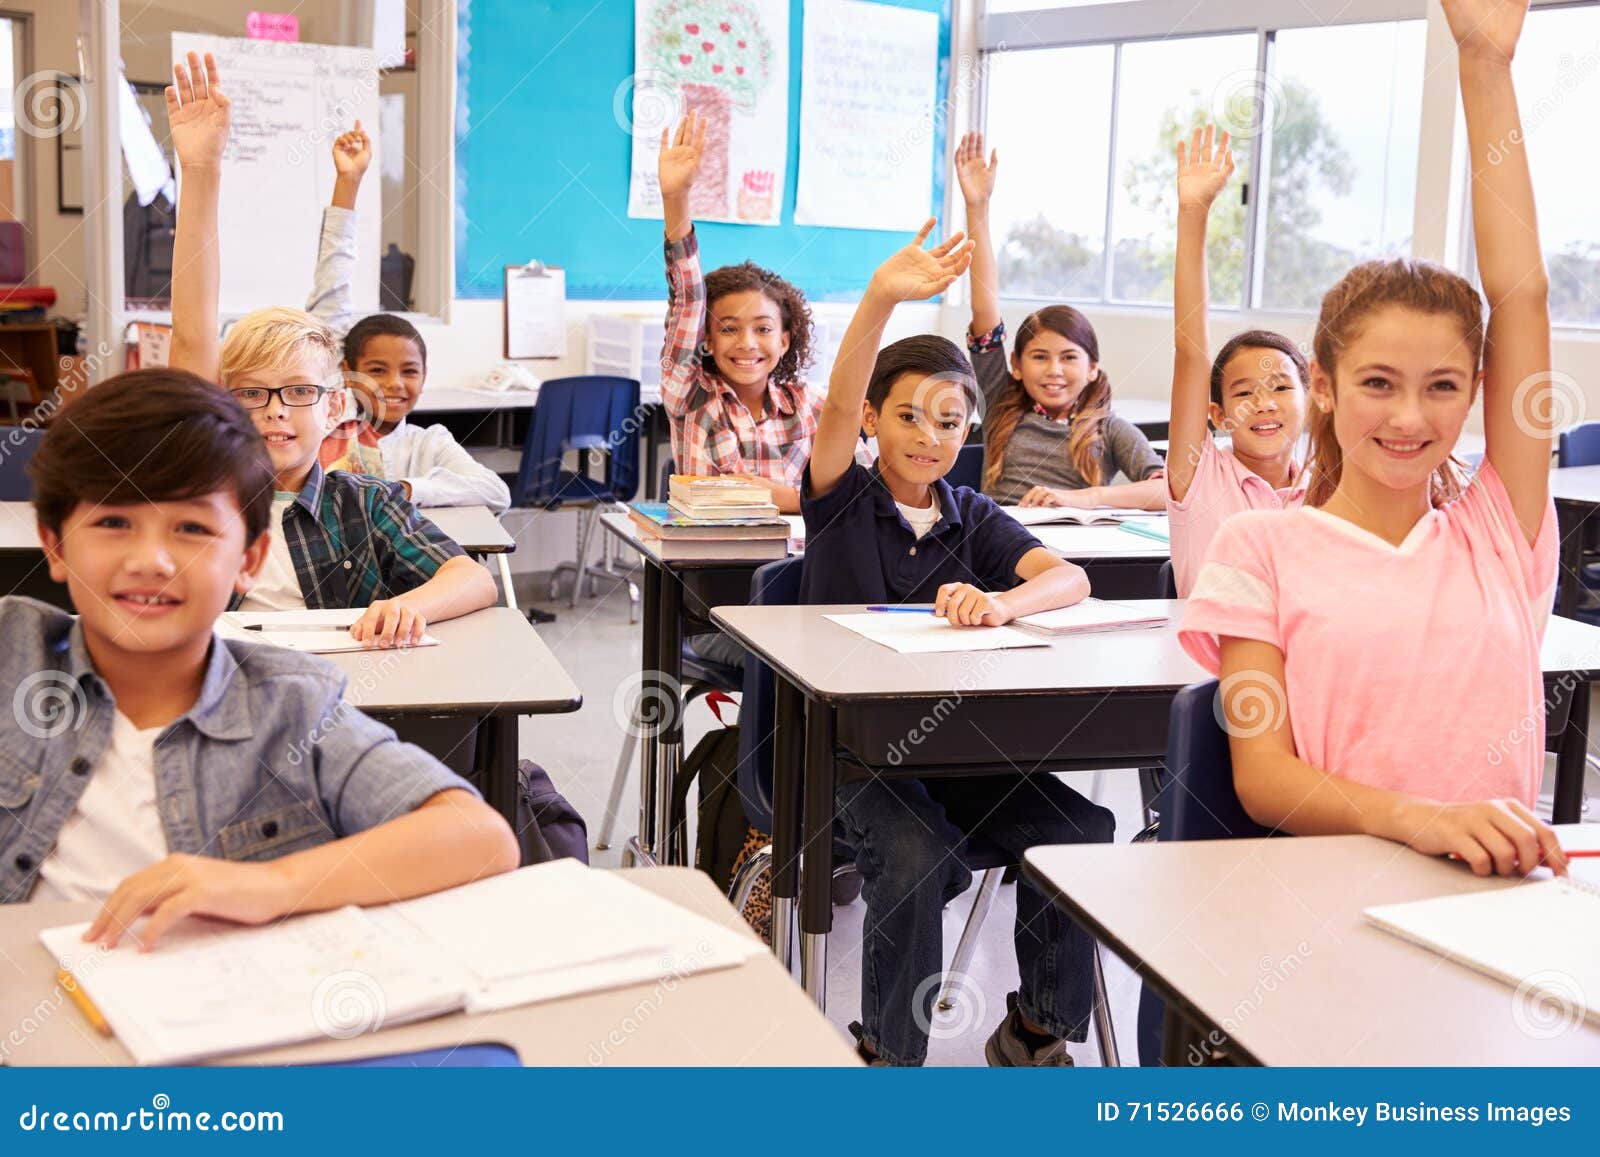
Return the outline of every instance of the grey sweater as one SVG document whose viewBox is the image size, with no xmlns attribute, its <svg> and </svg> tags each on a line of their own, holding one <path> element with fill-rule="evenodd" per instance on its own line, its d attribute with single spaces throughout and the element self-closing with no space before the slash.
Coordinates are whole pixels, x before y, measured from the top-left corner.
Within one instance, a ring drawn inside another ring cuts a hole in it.
<svg viewBox="0 0 1600 1157">
<path fill-rule="evenodd" d="M 987 494 L 1001 504 L 1015 504 L 1035 485 L 1066 489 L 1081 489 L 1090 485 L 1074 465 L 1069 453 L 1070 423 L 1051 419 L 1030 410 L 1020 417 L 1006 445 L 1001 476 Z M 1109 483 L 1119 472 L 1131 481 L 1142 481 L 1161 471 L 1163 463 L 1139 428 L 1113 412 L 1106 418 L 1101 448 L 1102 484 Z M 976 339 L 969 335 L 968 348 L 987 411 L 1013 381 L 1004 344 L 1004 324 Z"/>
</svg>

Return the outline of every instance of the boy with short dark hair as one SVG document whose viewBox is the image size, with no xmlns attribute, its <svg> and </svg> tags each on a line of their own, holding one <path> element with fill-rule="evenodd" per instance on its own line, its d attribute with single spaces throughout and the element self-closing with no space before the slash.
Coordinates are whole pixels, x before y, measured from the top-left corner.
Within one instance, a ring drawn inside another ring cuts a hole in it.
<svg viewBox="0 0 1600 1157">
<path fill-rule="evenodd" d="M 87 394 L 67 420 L 52 424 L 30 466 L 40 535 L 52 577 L 67 584 L 78 618 L 27 598 L 0 598 L 0 680 L 29 690 L 0 728 L 0 900 L 103 899 L 87 937 L 112 944 L 141 916 L 151 917 L 136 936 L 147 947 L 186 914 L 254 923 L 349 904 L 378 904 L 435 891 L 515 868 L 518 847 L 508 825 L 442 764 L 343 702 L 344 678 L 324 660 L 267 645 L 215 637 L 212 624 L 233 597 L 249 592 L 269 550 L 273 469 L 258 433 L 230 397 L 190 373 L 149 369 L 115 377 Z"/>
<path fill-rule="evenodd" d="M 1074 604 L 1090 592 L 1082 569 L 1057 558 L 987 497 L 943 479 L 955 463 L 975 409 L 976 384 L 970 363 L 948 339 L 926 336 L 905 339 L 877 352 L 895 305 L 941 293 L 967 268 L 972 246 L 958 235 L 928 251 L 920 248 L 935 223 L 929 219 L 914 241 L 877 269 L 846 332 L 807 468 L 800 502 L 808 537 L 801 584 L 804 603 L 932 603 L 934 613 L 961 627 L 999 626 L 1023 615 Z M 843 784 L 835 794 L 840 828 L 854 849 L 867 905 L 862 960 L 862 1024 L 852 1025 L 863 1059 L 875 1064 L 922 1064 L 941 970 L 941 910 L 972 883 L 960 851 L 968 836 L 980 835 L 1017 857 L 1037 844 L 1110 841 L 1114 817 L 1047 773 L 1020 777 L 871 778 Z M 1064 1041 L 1085 1041 L 1090 1010 L 1092 940 L 1025 881 L 1017 882 L 1015 941 L 1022 983 L 985 1048 L 991 1066 L 1071 1065 Z M 870 470 L 853 459 L 857 433 L 861 429 L 878 440 L 878 463 Z"/>
</svg>

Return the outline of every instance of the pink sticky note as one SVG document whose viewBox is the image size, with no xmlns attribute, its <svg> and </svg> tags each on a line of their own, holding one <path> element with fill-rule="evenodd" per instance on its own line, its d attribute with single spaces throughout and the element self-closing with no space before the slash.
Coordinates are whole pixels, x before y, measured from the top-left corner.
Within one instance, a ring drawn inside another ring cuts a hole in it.
<svg viewBox="0 0 1600 1157">
<path fill-rule="evenodd" d="M 248 13 L 246 28 L 248 37 L 254 39 L 298 42 L 298 18 L 295 14 L 252 11 Z"/>
</svg>

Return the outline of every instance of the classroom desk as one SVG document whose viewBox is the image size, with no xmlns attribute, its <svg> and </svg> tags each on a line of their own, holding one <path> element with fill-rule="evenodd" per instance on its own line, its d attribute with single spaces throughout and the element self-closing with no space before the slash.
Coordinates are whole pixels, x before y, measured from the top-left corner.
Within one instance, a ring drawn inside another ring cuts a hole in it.
<svg viewBox="0 0 1600 1157">
<path fill-rule="evenodd" d="M 1536 1011 L 1512 987 L 1379 929 L 1361 915 L 1370 906 L 1516 886 L 1512 881 L 1477 878 L 1463 867 L 1375 837 L 1355 835 L 1143 844 L 1037 847 L 1026 852 L 1024 872 L 1073 918 L 1138 972 L 1168 1003 L 1163 1058 L 1168 1065 L 1192 1064 L 1191 1046 L 1227 1038 L 1229 1054 L 1244 1063 L 1305 1066 L 1600 1065 L 1600 1025 L 1581 1019 L 1567 1026 L 1555 1008 Z M 1600 826 L 1575 824 L 1559 828 L 1563 846 L 1600 848 Z"/>
<path fill-rule="evenodd" d="M 1166 438 L 1170 416 L 1170 404 L 1169 400 L 1118 396 L 1113 398 L 1112 411 L 1139 428 L 1150 438 Z"/>
<path fill-rule="evenodd" d="M 438 647 L 351 652 L 321 656 L 344 672 L 349 680 L 347 700 L 367 713 L 385 719 L 407 716 L 466 716 L 479 720 L 473 764 L 478 786 L 488 803 L 515 825 L 519 715 L 568 713 L 582 706 L 581 692 L 523 614 L 509 607 L 490 607 L 456 619 L 430 624 L 427 631 L 441 641 Z"/>
<path fill-rule="evenodd" d="M 852 1047 L 818 1014 L 771 956 L 759 954 L 737 968 L 472 1016 L 458 1013 L 343 1040 L 329 1039 L 222 1059 L 223 1064 L 315 1064 L 482 1042 L 499 1042 L 516 1049 L 524 1065 L 724 1065 L 728 1066 L 859 1065 Z M 93 1034 L 70 1003 L 59 1003 L 54 961 L 37 939 L 39 930 L 91 918 L 93 903 L 36 903 L 0 906 L 0 1026 L 19 1027 L 20 1042 L 0 1036 L 0 1058 L 10 1065 L 130 1065 L 131 1057 L 119 1043 Z M 751 934 L 707 876 L 695 870 L 625 872 L 628 881 L 704 917 Z"/>
<path fill-rule="evenodd" d="M 1085 525 L 1039 525 L 1029 529 L 1051 553 L 1082 566 L 1089 578 L 1096 597 L 1114 599 L 1141 599 L 1160 595 L 1160 569 L 1170 558 L 1170 544 L 1137 535 L 1111 524 Z"/>
<path fill-rule="evenodd" d="M 429 519 L 471 555 L 494 555 L 507 606 L 516 610 L 516 603 L 508 555 L 516 549 L 515 539 L 504 527 L 499 518 L 483 505 L 455 507 L 419 507 L 419 512 Z"/>
<path fill-rule="evenodd" d="M 680 832 L 670 830 L 670 788 L 682 759 L 682 649 L 685 636 L 713 630 L 710 607 L 748 601 L 751 575 L 768 560 L 662 561 L 657 545 L 635 533 L 635 525 L 626 513 L 605 513 L 600 520 L 605 530 L 642 559 L 642 644 L 640 694 L 644 703 L 664 704 L 660 724 L 641 744 L 641 806 L 639 831 L 629 850 L 644 862 L 685 864 L 687 858 Z"/>
<path fill-rule="evenodd" d="M 802 948 L 801 980 L 820 1003 L 826 969 L 826 936 L 832 923 L 828 870 L 812 871 L 799 852 L 818 840 L 830 862 L 838 748 L 873 774 L 931 776 L 1150 767 L 1164 763 L 1171 701 L 1178 689 L 1208 676 L 1178 646 L 1182 600 L 1144 600 L 1131 605 L 1166 611 L 1171 620 L 1162 627 L 1057 638 L 1044 648 L 904 656 L 824 619 L 826 614 L 860 612 L 863 606 L 717 606 L 711 616 L 717 625 L 774 669 L 777 678 L 772 881 L 774 947 L 787 960 L 790 917 L 798 897 Z M 1560 736 L 1554 813 L 1557 822 L 1575 822 L 1581 811 L 1589 698 L 1588 685 L 1600 677 L 1600 628 L 1555 617 L 1546 634 L 1542 653 L 1549 736 Z"/>
<path fill-rule="evenodd" d="M 1600 466 L 1554 468 L 1550 474 L 1550 488 L 1558 516 L 1560 556 L 1557 609 L 1559 613 L 1570 617 L 1576 613 L 1582 597 L 1581 567 L 1588 520 L 1600 506 Z"/>
</svg>

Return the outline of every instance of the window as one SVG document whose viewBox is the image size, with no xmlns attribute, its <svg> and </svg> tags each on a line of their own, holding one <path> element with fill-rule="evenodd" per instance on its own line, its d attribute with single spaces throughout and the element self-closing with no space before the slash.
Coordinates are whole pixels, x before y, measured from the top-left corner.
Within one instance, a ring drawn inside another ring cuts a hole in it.
<svg viewBox="0 0 1600 1157">
<path fill-rule="evenodd" d="M 1596 74 L 1600 72 L 1600 6 L 1531 11 L 1513 64 L 1522 124 L 1537 201 L 1539 224 L 1549 276 L 1552 320 L 1559 325 L 1600 325 L 1600 229 L 1597 225 L 1592 162 L 1594 124 L 1600 117 L 1600 90 L 1596 86 Z"/>
<path fill-rule="evenodd" d="M 1270 172 L 1265 183 L 1262 275 L 1258 303 L 1267 308 L 1315 310 L 1327 288 L 1360 260 L 1409 253 L 1417 171 L 1426 25 L 1421 20 L 1280 31 L 1272 49 Z"/>
<path fill-rule="evenodd" d="M 988 142 L 1001 157 L 991 213 L 1001 291 L 1014 296 L 1066 299 L 1099 299 L 1102 289 L 1107 194 L 1103 160 L 1109 150 L 1114 49 L 1108 45 L 993 54 L 989 58 Z M 1054 122 L 1041 118 L 1038 110 L 1052 106 L 1073 111 Z"/>
<path fill-rule="evenodd" d="M 1360 23 L 1324 24 L 1276 5 L 1239 0 L 1237 11 L 1189 34 L 1095 44 L 1093 36 L 1127 37 L 1139 26 L 1136 12 L 1114 21 L 1104 12 L 1090 31 L 1077 20 L 1000 16 L 987 54 L 986 125 L 1003 158 L 993 213 L 1003 292 L 1009 296 L 1156 304 L 1171 301 L 1176 206 L 1173 188 L 1176 140 L 1209 119 L 1232 132 L 1239 176 L 1213 211 L 1208 250 L 1214 304 L 1226 309 L 1314 310 L 1326 288 L 1356 261 L 1408 251 L 1415 200 L 1426 32 L 1424 19 L 1371 22 Z M 1001 0 L 990 14 L 1078 6 L 1049 0 Z M 1030 28 L 1039 46 L 1022 50 L 1001 41 Z M 1600 266 L 1600 245 L 1586 265 L 1591 289 Z M 1260 19 L 1293 26 L 1247 33 Z M 1582 198 L 1573 191 L 1573 231 Z M 1416 6 L 1396 3 L 1397 14 L 1411 15 Z"/>
<path fill-rule="evenodd" d="M 1116 170 L 1110 300 L 1134 302 L 1171 302 L 1176 212 L 1175 185 L 1177 139 L 1208 119 L 1234 123 L 1236 164 L 1243 173 L 1249 172 L 1250 102 L 1259 86 L 1254 75 L 1258 39 L 1251 34 L 1132 43 L 1122 47 L 1118 92 Z M 1224 194 L 1215 207 L 1208 249 L 1213 300 L 1219 308 L 1238 308 L 1243 301 L 1245 216 L 1242 203 Z M 1242 178 L 1236 175 L 1234 189 L 1241 188 Z"/>
</svg>

